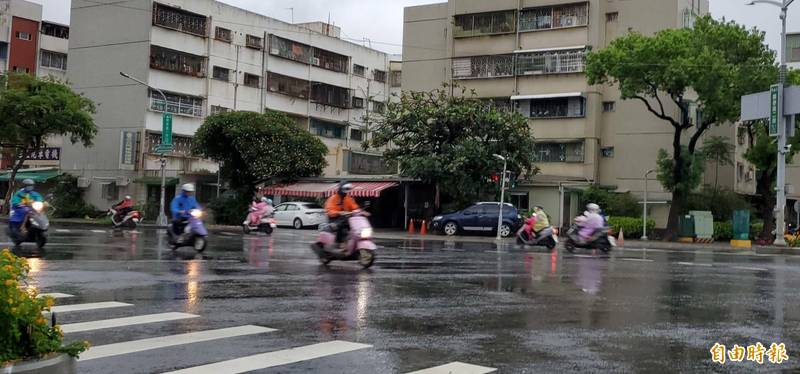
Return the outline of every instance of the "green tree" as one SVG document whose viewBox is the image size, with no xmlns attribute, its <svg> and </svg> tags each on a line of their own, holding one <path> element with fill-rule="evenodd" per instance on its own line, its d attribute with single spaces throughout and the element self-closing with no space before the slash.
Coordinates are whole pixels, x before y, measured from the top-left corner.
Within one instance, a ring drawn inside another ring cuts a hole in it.
<svg viewBox="0 0 800 374">
<path fill-rule="evenodd" d="M 701 152 L 707 160 L 713 161 L 715 165 L 714 191 L 718 191 L 718 179 L 720 166 L 732 165 L 733 163 L 732 155 L 735 150 L 735 146 L 728 141 L 728 138 L 721 136 L 711 136 L 703 141 Z"/>
<path fill-rule="evenodd" d="M 258 183 L 288 181 L 299 178 L 319 175 L 327 164 L 325 159 L 328 149 L 319 139 L 307 131 L 298 127 L 292 119 L 283 113 L 269 111 L 264 114 L 249 112 L 232 112 L 216 114 L 208 117 L 196 133 L 193 140 L 193 152 L 220 163 L 222 175 L 240 192 L 249 198 Z"/>
<path fill-rule="evenodd" d="M 74 144 L 79 142 L 86 146 L 91 146 L 97 130 L 91 115 L 95 112 L 95 106 L 92 101 L 72 91 L 69 87 L 53 78 L 40 79 L 26 74 L 12 74 L 6 77 L 7 83 L 0 93 L 0 145 L 11 152 L 11 174 L 8 186 L 13 186 L 17 172 L 28 158 L 29 154 L 36 152 L 46 147 L 46 140 L 51 137 L 62 136 Z M 5 198 L 8 202 L 13 192 L 13 188 L 9 188 Z"/>
<path fill-rule="evenodd" d="M 682 182 L 696 169 L 690 164 L 696 160 L 695 153 L 699 153 L 698 143 L 703 134 L 713 126 L 735 122 L 739 117 L 741 95 L 765 90 L 777 76 L 774 53 L 765 45 L 763 33 L 754 29 L 749 30 L 735 23 L 706 16 L 698 19 L 693 28 L 663 30 L 651 36 L 632 33 L 612 41 L 608 47 L 588 55 L 586 73 L 590 84 L 614 84 L 619 87 L 622 99 L 639 100 L 652 115 L 666 122 L 673 131 L 670 177 L 661 173 L 663 181 L 671 182 L 672 201 L 667 225 L 668 239 L 673 239 L 678 227 L 678 216 L 684 213 L 691 183 Z M 698 123 L 691 119 L 691 104 L 695 105 L 702 115 Z"/>
<path fill-rule="evenodd" d="M 619 193 L 613 192 L 598 186 L 592 186 L 580 193 L 580 206 L 582 207 L 590 203 L 594 203 L 598 204 L 606 215 L 614 217 L 640 217 L 642 208 L 635 197 L 628 192 L 624 193 Z"/>
<path fill-rule="evenodd" d="M 475 92 L 460 88 L 460 95 L 449 95 L 449 86 L 428 92 L 404 92 L 399 101 L 389 103 L 383 117 L 374 125 L 370 147 L 385 147 L 384 155 L 387 161 L 399 164 L 402 174 L 409 177 L 417 178 L 436 185 L 439 190 L 457 204 L 464 205 L 483 197 L 487 197 L 495 190 L 488 178 L 502 169 L 502 164 L 493 154 L 503 155 L 508 161 L 508 169 L 521 175 L 521 172 L 534 173 L 534 141 L 526 119 L 515 112 L 505 112 L 477 98 Z"/>
</svg>

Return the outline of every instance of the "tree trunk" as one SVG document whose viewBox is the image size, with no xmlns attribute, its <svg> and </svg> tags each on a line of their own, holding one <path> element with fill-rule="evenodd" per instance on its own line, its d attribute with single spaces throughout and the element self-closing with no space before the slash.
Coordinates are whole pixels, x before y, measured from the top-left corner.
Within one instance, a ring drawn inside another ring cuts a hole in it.
<svg viewBox="0 0 800 374">
<path fill-rule="evenodd" d="M 715 180 L 714 186 L 715 196 L 718 190 L 718 181 L 719 165 L 719 161 L 715 162 Z"/>
<path fill-rule="evenodd" d="M 686 205 L 687 191 L 683 191 L 682 183 L 683 175 L 683 169 L 684 158 L 682 154 L 681 143 L 681 130 L 676 128 L 673 137 L 673 179 L 675 187 L 672 193 L 672 200 L 668 216 L 667 228 L 664 238 L 665 241 L 674 241 L 677 237 L 679 226 L 679 216 L 683 214 Z"/>
<path fill-rule="evenodd" d="M 761 173 L 757 180 L 757 189 L 756 193 L 759 198 L 758 204 L 764 223 L 762 231 L 759 235 L 758 239 L 762 240 L 773 241 L 774 237 L 772 232 L 775 228 L 774 215 L 774 209 L 775 197 L 772 185 L 774 170 L 773 168 L 772 170 Z"/>
<path fill-rule="evenodd" d="M 16 153 L 11 163 L 12 165 L 12 169 L 8 184 L 8 189 L 5 196 L 5 204 L 3 205 L 2 212 L 7 215 L 10 211 L 10 204 L 12 196 L 16 192 L 14 188 L 15 181 L 18 170 L 22 167 L 24 163 L 27 159 L 27 150 L 23 150 L 20 157 L 20 153 Z"/>
</svg>

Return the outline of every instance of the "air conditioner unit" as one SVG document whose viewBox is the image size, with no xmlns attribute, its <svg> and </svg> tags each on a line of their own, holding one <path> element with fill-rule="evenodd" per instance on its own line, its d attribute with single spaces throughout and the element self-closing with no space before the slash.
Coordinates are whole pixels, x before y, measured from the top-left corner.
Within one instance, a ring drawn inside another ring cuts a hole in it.
<svg viewBox="0 0 800 374">
<path fill-rule="evenodd" d="M 91 183 L 91 179 L 83 177 L 79 177 L 77 180 L 77 184 L 78 188 L 87 188 L 89 187 Z"/>
<path fill-rule="evenodd" d="M 320 63 L 320 62 L 319 58 L 312 58 L 311 61 L 312 65 L 317 65 L 317 67 Z"/>
<path fill-rule="evenodd" d="M 280 52 L 279 49 L 275 48 L 272 48 L 270 51 L 271 54 L 275 55 L 279 55 Z"/>
<path fill-rule="evenodd" d="M 130 183 L 131 182 L 129 177 L 123 176 L 118 176 L 116 179 L 116 185 L 119 186 L 128 186 Z"/>
</svg>

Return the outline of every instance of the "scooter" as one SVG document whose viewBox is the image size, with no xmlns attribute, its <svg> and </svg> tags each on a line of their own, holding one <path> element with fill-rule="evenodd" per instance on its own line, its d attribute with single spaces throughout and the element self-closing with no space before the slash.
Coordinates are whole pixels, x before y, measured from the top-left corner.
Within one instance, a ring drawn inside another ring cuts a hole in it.
<svg viewBox="0 0 800 374">
<path fill-rule="evenodd" d="M 319 258 L 323 265 L 327 265 L 332 261 L 358 261 L 361 266 L 365 269 L 371 267 L 374 262 L 376 246 L 373 240 L 373 230 L 368 220 L 362 211 L 348 213 L 348 223 L 350 227 L 347 239 L 345 243 L 345 250 L 342 252 L 336 242 L 336 230 L 329 224 L 321 224 L 318 237 L 315 243 L 311 245 L 311 248 Z"/>
<path fill-rule="evenodd" d="M 591 249 L 598 249 L 606 253 L 612 250 L 616 245 L 616 240 L 609 233 L 609 228 L 605 227 L 596 229 L 592 236 L 585 241 L 581 239 L 579 234 L 580 228 L 579 224 L 573 224 L 567 232 L 567 239 L 564 246 L 566 250 L 573 254 L 576 248 Z"/>
<path fill-rule="evenodd" d="M 202 220 L 203 212 L 197 208 L 190 211 L 190 216 L 188 222 L 185 226 L 182 234 L 176 237 L 173 228 L 174 223 L 170 223 L 167 229 L 170 244 L 173 250 L 186 246 L 191 246 L 198 252 L 202 252 L 206 249 L 208 232 L 204 225 Z"/>
<path fill-rule="evenodd" d="M 118 220 L 117 215 L 117 211 L 113 209 L 109 209 L 108 214 L 111 218 L 112 223 L 114 228 L 127 227 L 131 229 L 135 229 L 143 218 L 143 214 L 139 211 L 134 210 L 125 215 L 121 220 Z"/>
<path fill-rule="evenodd" d="M 49 218 L 45 212 L 51 207 L 46 203 L 37 201 L 30 204 L 30 208 L 27 209 L 26 217 L 18 232 L 12 232 L 10 228 L 6 231 L 8 235 L 12 240 L 16 248 L 24 242 L 32 242 L 36 243 L 38 249 L 42 249 L 46 245 L 48 237 L 47 232 L 49 228 Z"/>
<path fill-rule="evenodd" d="M 548 227 L 541 230 L 535 238 L 525 230 L 525 226 L 524 226 L 517 231 L 517 244 L 527 246 L 544 246 L 550 250 L 554 249 L 558 243 L 558 238 L 554 235 L 554 231 L 552 227 Z"/>
<path fill-rule="evenodd" d="M 243 223 L 242 226 L 244 234 L 248 234 L 252 232 L 257 232 L 261 231 L 270 236 L 274 230 L 277 226 L 277 222 L 274 218 L 272 213 L 268 214 L 265 214 L 261 216 L 260 221 L 257 225 L 250 222 L 249 215 Z"/>
</svg>

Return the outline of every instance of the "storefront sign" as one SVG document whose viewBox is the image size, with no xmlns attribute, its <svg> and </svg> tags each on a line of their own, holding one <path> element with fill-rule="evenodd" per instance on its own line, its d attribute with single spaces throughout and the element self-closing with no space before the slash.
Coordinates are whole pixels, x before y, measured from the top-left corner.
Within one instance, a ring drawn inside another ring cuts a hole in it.
<svg viewBox="0 0 800 374">
<path fill-rule="evenodd" d="M 61 147 L 48 147 L 40 150 L 32 152 L 29 154 L 27 159 L 31 161 L 59 161 L 60 157 Z"/>
</svg>

